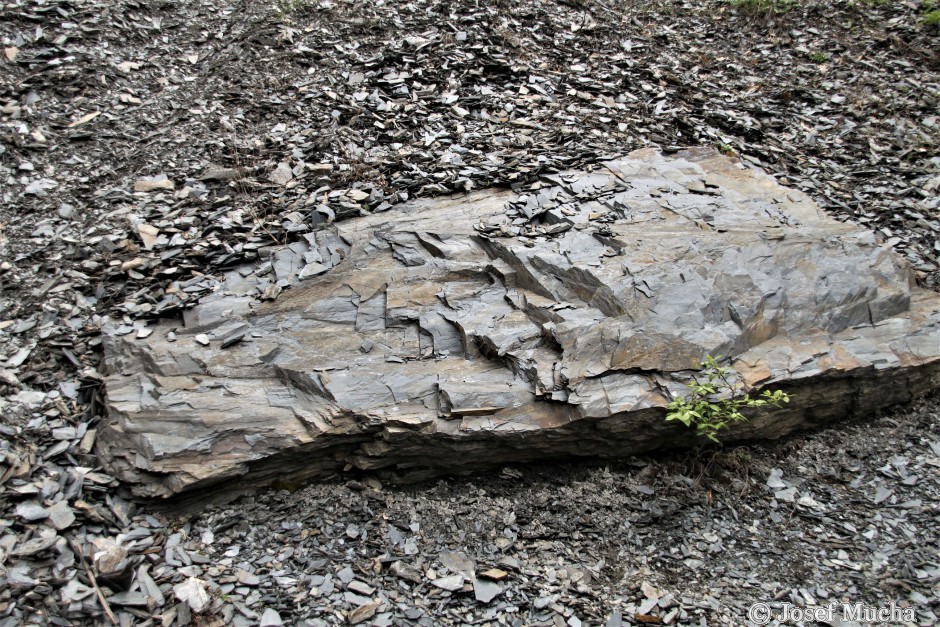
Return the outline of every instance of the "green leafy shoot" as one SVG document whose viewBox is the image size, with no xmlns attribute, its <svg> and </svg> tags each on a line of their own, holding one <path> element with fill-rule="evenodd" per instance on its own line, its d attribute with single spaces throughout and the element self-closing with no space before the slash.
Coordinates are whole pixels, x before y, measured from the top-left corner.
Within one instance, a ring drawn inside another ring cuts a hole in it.
<svg viewBox="0 0 940 627">
<path fill-rule="evenodd" d="M 757 398 L 752 398 L 749 393 L 739 394 L 740 390 L 730 380 L 730 368 L 721 366 L 718 360 L 708 355 L 701 364 L 702 374 L 686 385 L 690 391 L 686 398 L 675 398 L 667 406 L 666 421 L 679 421 L 687 427 L 695 429 L 697 434 L 719 444 L 718 434 L 733 424 L 748 420 L 741 410 L 754 407 L 771 406 L 779 407 L 790 401 L 789 394 L 779 390 L 762 392 Z"/>
</svg>

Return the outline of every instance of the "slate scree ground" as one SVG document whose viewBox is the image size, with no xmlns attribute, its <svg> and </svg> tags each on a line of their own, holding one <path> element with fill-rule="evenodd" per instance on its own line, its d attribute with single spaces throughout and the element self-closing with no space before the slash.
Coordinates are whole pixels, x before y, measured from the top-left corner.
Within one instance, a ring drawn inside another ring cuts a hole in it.
<svg viewBox="0 0 940 627">
<path fill-rule="evenodd" d="M 487 2 L 125 2 L 0 0 L 0 624 L 491 625 L 747 624 L 752 604 L 799 608 L 841 603 L 905 609 L 880 622 L 935 625 L 940 608 L 938 376 L 940 365 L 940 99 L 938 37 L 921 2 Z M 757 413 L 720 448 L 698 448 L 687 429 L 664 421 L 665 407 L 708 353 L 733 356 L 734 381 L 754 389 L 786 389 L 794 400 L 779 411 Z"/>
</svg>

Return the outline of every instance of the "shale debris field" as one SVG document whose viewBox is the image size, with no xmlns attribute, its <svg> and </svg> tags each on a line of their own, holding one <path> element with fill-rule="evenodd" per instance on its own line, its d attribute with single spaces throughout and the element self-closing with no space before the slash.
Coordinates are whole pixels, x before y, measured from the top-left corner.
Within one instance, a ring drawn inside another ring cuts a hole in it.
<svg viewBox="0 0 940 627">
<path fill-rule="evenodd" d="M 636 153 L 674 159 L 706 149 L 814 202 L 836 224 L 893 253 L 910 289 L 935 299 L 940 271 L 940 15 L 933 2 L 757 0 L 662 1 L 560 0 L 413 2 L 314 0 L 176 1 L 0 0 L 0 625 L 632 625 L 739 625 L 781 622 L 813 608 L 857 608 L 824 624 L 936 624 L 940 610 L 940 403 L 927 378 L 920 401 L 875 411 L 876 401 L 854 402 L 845 420 L 767 441 L 664 450 L 649 455 L 500 464 L 464 477 L 445 472 L 419 483 L 400 485 L 367 468 L 338 468 L 307 484 L 286 476 L 229 502 L 183 512 L 135 496 L 133 480 L 109 459 L 106 337 L 145 345 L 241 284 L 244 299 L 270 306 L 293 298 L 310 276 L 328 276 L 340 253 L 306 257 L 318 233 L 378 222 L 402 208 L 481 194 L 523 194 L 564 172 L 609 173 L 603 165 Z M 563 221 L 531 220 L 523 204 L 507 203 L 504 223 L 528 236 L 566 236 Z M 241 351 L 242 339 L 202 338 Z M 473 237 L 493 235 L 482 222 Z"/>
</svg>

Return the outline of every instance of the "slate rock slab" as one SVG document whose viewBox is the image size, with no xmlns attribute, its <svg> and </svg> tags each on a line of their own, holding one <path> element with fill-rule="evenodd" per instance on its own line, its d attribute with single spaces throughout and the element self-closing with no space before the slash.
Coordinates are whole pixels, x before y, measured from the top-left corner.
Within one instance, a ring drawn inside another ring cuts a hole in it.
<svg viewBox="0 0 940 627">
<path fill-rule="evenodd" d="M 328 225 L 272 255 L 274 275 L 286 290 L 272 302 L 260 302 L 243 294 L 266 279 L 235 272 L 226 290 L 204 300 L 180 322 L 167 321 L 143 338 L 106 331 L 108 422 L 99 432 L 97 450 L 108 469 L 144 497 L 235 491 L 273 481 L 322 477 L 350 468 L 377 469 L 404 480 L 485 469 L 506 462 L 570 456 L 614 457 L 694 442 L 688 429 L 664 421 L 665 406 L 685 385 L 705 355 L 728 356 L 741 383 L 752 389 L 783 388 L 794 396 L 788 407 L 757 414 L 727 438 L 777 437 L 795 429 L 910 400 L 940 383 L 940 295 L 914 287 L 909 265 L 866 230 L 828 218 L 804 193 L 781 187 L 771 177 L 703 148 L 666 156 L 652 150 L 639 151 L 590 172 L 558 173 L 523 191 L 496 190 L 411 202 L 383 212 Z"/>
</svg>

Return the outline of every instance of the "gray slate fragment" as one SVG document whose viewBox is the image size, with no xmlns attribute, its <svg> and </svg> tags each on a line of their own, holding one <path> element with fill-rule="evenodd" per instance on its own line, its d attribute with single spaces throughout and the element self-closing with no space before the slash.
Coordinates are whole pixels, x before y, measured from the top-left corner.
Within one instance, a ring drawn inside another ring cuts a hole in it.
<svg viewBox="0 0 940 627">
<path fill-rule="evenodd" d="M 289 165 L 283 162 L 278 164 L 268 177 L 274 183 L 280 185 L 285 185 L 294 178 L 292 171 Z"/>
<path fill-rule="evenodd" d="M 453 573 L 457 573 L 462 574 L 468 578 L 472 578 L 476 567 L 475 562 L 464 553 L 460 551 L 442 551 L 439 557 L 441 564 Z"/>
<path fill-rule="evenodd" d="M 148 603 L 148 596 L 140 592 L 125 591 L 109 597 L 108 601 L 113 604 L 125 606 L 129 606 L 146 607 Z"/>
<path fill-rule="evenodd" d="M 16 507 L 15 512 L 17 516 L 28 522 L 33 522 L 47 518 L 50 514 L 49 510 L 36 501 L 31 500 L 19 503 Z"/>
<path fill-rule="evenodd" d="M 482 579 L 474 579 L 473 582 L 474 595 L 476 600 L 481 603 L 488 603 L 491 601 L 502 592 L 502 587 L 495 582 Z"/>
<path fill-rule="evenodd" d="M 873 499 L 874 503 L 879 504 L 883 502 L 889 498 L 893 494 L 893 490 L 880 485 L 877 489 Z"/>
<path fill-rule="evenodd" d="M 240 342 L 247 334 L 250 329 L 249 325 L 245 324 L 241 324 L 224 333 L 220 338 L 221 348 L 226 348 Z"/>
<path fill-rule="evenodd" d="M 201 612 L 208 608 L 211 602 L 211 598 L 207 592 L 205 582 L 195 577 L 189 577 L 189 578 L 173 587 L 174 595 L 181 601 L 188 605 L 191 610 L 197 613 Z"/>
<path fill-rule="evenodd" d="M 395 561 L 390 568 L 390 573 L 398 578 L 405 579 L 414 583 L 422 583 L 422 578 L 421 573 L 415 568 L 400 561 Z"/>
<path fill-rule="evenodd" d="M 240 584 L 251 586 L 257 586 L 260 582 L 260 578 L 256 575 L 252 573 L 246 571 L 242 569 L 236 569 L 236 578 Z"/>
<path fill-rule="evenodd" d="M 69 504 L 65 501 L 58 501 L 48 510 L 49 514 L 49 521 L 55 529 L 61 531 L 71 526 L 74 522 L 76 517 Z"/>
<path fill-rule="evenodd" d="M 153 599 L 155 606 L 161 607 L 167 602 L 161 590 L 149 573 L 149 567 L 146 565 L 141 565 L 137 572 L 139 581 L 149 597 Z"/>
<path fill-rule="evenodd" d="M 454 591 L 459 590 L 463 587 L 464 579 L 464 575 L 450 575 L 452 576 L 440 577 L 431 581 L 432 585 L 438 588 L 449 591 Z"/>
<path fill-rule="evenodd" d="M 765 485 L 770 488 L 776 490 L 786 489 L 787 485 L 782 479 L 782 471 L 779 469 L 773 469 L 768 478 Z"/>
<path fill-rule="evenodd" d="M 340 570 L 337 574 L 338 579 L 345 584 L 347 584 L 353 580 L 354 576 L 353 570 L 347 566 Z"/>
<path fill-rule="evenodd" d="M 359 594 L 368 596 L 373 594 L 375 592 L 375 588 L 363 582 L 357 580 L 353 580 L 347 585 L 347 589 L 348 589 Z"/>
<path fill-rule="evenodd" d="M 260 627 L 278 627 L 283 624 L 280 614 L 275 610 L 271 608 L 266 608 L 262 614 L 260 622 Z"/>
<path fill-rule="evenodd" d="M 38 528 L 38 533 L 31 539 L 16 546 L 12 551 L 12 555 L 18 557 L 31 557 L 49 549 L 53 547 L 60 538 L 55 531 L 48 527 L 43 527 Z"/>
</svg>

